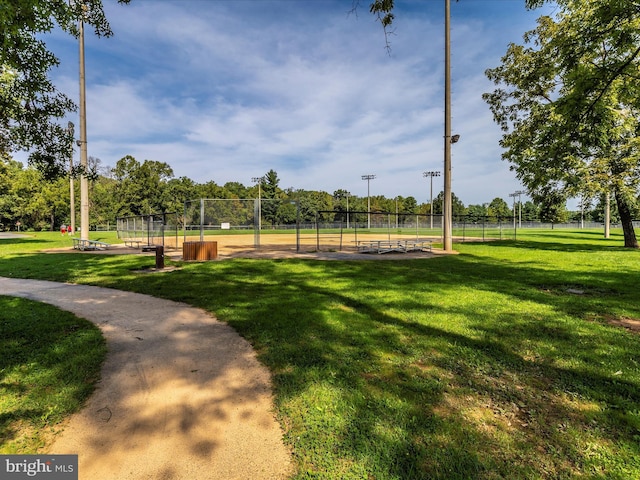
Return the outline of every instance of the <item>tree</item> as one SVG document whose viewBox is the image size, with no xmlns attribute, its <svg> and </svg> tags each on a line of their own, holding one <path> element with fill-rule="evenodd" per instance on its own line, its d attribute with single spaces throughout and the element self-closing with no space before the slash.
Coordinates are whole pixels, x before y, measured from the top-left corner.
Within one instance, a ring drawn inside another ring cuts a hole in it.
<svg viewBox="0 0 640 480">
<path fill-rule="evenodd" d="M 505 132 L 500 144 L 506 149 L 502 157 L 508 161 L 535 201 L 543 205 L 543 214 L 555 216 L 556 208 L 569 196 L 595 197 L 608 192 L 614 194 L 624 233 L 625 247 L 639 248 L 632 222 L 633 205 L 640 183 L 640 118 L 640 47 L 637 40 L 640 27 L 640 9 L 637 1 L 601 0 L 557 0 L 558 10 L 554 18 L 544 16 L 538 19 L 538 27 L 524 35 L 524 46 L 511 44 L 499 67 L 487 71 L 487 76 L 499 86 L 495 91 L 484 95 L 497 122 Z M 530 0 L 526 3 L 531 7 L 542 5 L 546 0 Z"/>
<path fill-rule="evenodd" d="M 466 209 L 462 201 L 452 192 L 451 196 L 452 198 L 452 215 L 457 216 L 466 214 Z M 433 211 L 434 215 L 441 215 L 444 197 L 444 192 L 440 191 L 438 195 L 433 200 Z"/>
<path fill-rule="evenodd" d="M 566 202 L 565 197 L 560 193 L 555 191 L 551 191 L 542 197 L 539 207 L 539 217 L 542 222 L 557 223 L 565 223 L 569 217 L 569 213 L 566 208 Z"/>
<path fill-rule="evenodd" d="M 185 206 L 185 202 L 197 198 L 196 185 L 193 181 L 187 177 L 184 176 L 177 179 L 173 178 L 168 181 L 166 190 L 167 202 L 167 211 L 171 213 L 176 212 L 178 217 L 183 226 L 186 222 L 186 219 L 184 215 Z"/>
<path fill-rule="evenodd" d="M 349 192 L 343 189 L 339 189 L 333 192 L 333 210 L 337 212 L 346 212 L 348 206 L 349 200 L 352 196 Z"/>
<path fill-rule="evenodd" d="M 297 200 L 299 203 L 300 219 L 304 222 L 315 222 L 317 217 L 321 221 L 332 221 L 332 216 L 327 213 L 332 207 L 333 197 L 327 193 L 323 192 L 313 191 L 297 190 Z M 319 218 L 318 216 L 319 211 L 325 211 Z"/>
<path fill-rule="evenodd" d="M 204 184 L 197 185 L 195 189 L 196 194 L 186 200 L 194 200 L 198 198 L 208 198 L 212 199 L 221 198 L 231 198 L 224 195 L 226 190 L 218 185 L 213 181 L 209 181 Z"/>
<path fill-rule="evenodd" d="M 279 179 L 276 172 L 272 169 L 265 174 L 262 186 L 262 193 L 263 197 L 262 208 L 262 214 L 264 219 L 268 221 L 274 226 L 278 220 L 278 211 L 282 203 L 281 195 L 282 191 L 279 187 Z"/>
<path fill-rule="evenodd" d="M 233 198 L 244 199 L 249 198 L 249 192 L 247 188 L 240 182 L 235 181 L 233 182 L 229 182 L 225 183 L 223 187 L 230 195 L 223 198 Z"/>
<path fill-rule="evenodd" d="M 168 206 L 172 200 L 167 187 L 167 183 L 173 176 L 173 171 L 167 163 L 147 160 L 141 164 L 134 157 L 127 155 L 118 161 L 113 171 L 116 182 L 115 192 L 118 199 L 119 205 L 117 216 L 142 215 L 167 211 Z"/>
<path fill-rule="evenodd" d="M 91 186 L 89 194 L 90 204 L 90 225 L 98 225 L 113 224 L 118 216 L 119 199 L 114 193 L 117 188 L 117 183 L 115 179 L 104 175 L 99 175 L 91 182 Z M 78 198 L 76 205 L 80 203 Z"/>
<path fill-rule="evenodd" d="M 528 200 L 524 204 L 522 208 L 522 219 L 528 221 L 536 221 L 539 217 L 539 209 L 532 201 Z"/>
<path fill-rule="evenodd" d="M 466 215 L 467 221 L 474 223 L 478 223 L 483 221 L 488 214 L 488 208 L 486 203 L 482 205 L 469 205 L 466 210 Z"/>
<path fill-rule="evenodd" d="M 497 197 L 490 202 L 487 208 L 487 215 L 504 219 L 513 216 L 513 211 L 504 199 Z"/>
<path fill-rule="evenodd" d="M 0 229 L 12 229 L 16 222 L 20 220 L 16 213 L 18 205 L 22 200 L 15 190 L 18 183 L 18 179 L 22 174 L 22 164 L 12 160 L 4 160 L 0 157 Z"/>
<path fill-rule="evenodd" d="M 414 214 L 418 211 L 418 207 L 417 200 L 412 196 L 408 196 L 410 197 L 403 198 L 400 207 L 400 212 L 407 214 Z"/>
<path fill-rule="evenodd" d="M 57 121 L 76 108 L 72 100 L 58 91 L 49 78 L 50 70 L 59 64 L 58 58 L 48 50 L 42 38 L 43 33 L 51 32 L 56 26 L 77 37 L 79 31 L 76 23 L 81 17 L 84 23 L 93 27 L 96 35 L 108 37 L 112 32 L 104 14 L 102 0 L 67 1 L 63 0 L 13 0 L 1 2 L 0 15 L 0 31 L 2 40 L 0 44 L 0 156 L 19 150 L 30 151 L 29 161 L 40 169 L 47 179 L 63 174 L 72 149 L 71 133 Z M 118 0 L 119 3 L 129 3 L 129 0 Z"/>
</svg>

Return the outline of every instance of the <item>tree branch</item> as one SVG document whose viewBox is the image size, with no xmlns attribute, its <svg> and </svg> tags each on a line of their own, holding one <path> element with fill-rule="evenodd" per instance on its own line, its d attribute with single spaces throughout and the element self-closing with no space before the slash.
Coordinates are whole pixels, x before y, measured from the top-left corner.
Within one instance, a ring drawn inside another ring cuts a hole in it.
<svg viewBox="0 0 640 480">
<path fill-rule="evenodd" d="M 584 118 L 592 111 L 595 106 L 609 89 L 617 77 L 622 75 L 624 71 L 635 59 L 640 53 L 640 45 L 631 56 L 618 68 L 614 70 L 613 74 L 606 83 L 601 91 L 594 101 L 590 104 L 585 113 L 583 117 Z"/>
</svg>

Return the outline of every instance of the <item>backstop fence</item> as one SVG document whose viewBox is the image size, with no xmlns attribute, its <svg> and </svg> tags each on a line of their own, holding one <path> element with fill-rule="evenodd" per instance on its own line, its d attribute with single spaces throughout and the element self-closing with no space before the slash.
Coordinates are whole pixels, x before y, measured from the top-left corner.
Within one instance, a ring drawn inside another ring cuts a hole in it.
<svg viewBox="0 0 640 480">
<path fill-rule="evenodd" d="M 148 246 L 161 245 L 167 248 L 179 248 L 178 243 L 178 232 L 181 227 L 180 217 L 175 213 L 156 213 L 152 214 L 122 217 L 118 217 L 116 223 L 117 234 L 118 238 L 124 240 L 126 244 L 135 242 L 136 246 Z"/>
</svg>

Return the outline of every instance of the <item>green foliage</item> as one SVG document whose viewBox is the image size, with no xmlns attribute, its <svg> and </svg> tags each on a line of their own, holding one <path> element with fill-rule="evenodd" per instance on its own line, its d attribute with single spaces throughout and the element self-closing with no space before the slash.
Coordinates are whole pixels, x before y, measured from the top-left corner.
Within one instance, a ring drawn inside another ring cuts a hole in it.
<svg viewBox="0 0 640 480">
<path fill-rule="evenodd" d="M 490 203 L 487 208 L 487 214 L 491 216 L 502 218 L 508 218 L 513 216 L 513 210 L 509 206 L 506 201 L 500 198 L 496 197 Z"/>
<path fill-rule="evenodd" d="M 118 200 L 117 216 L 145 215 L 147 214 L 167 211 L 166 206 L 171 199 L 167 195 L 167 183 L 173 176 L 173 171 L 169 165 L 163 162 L 148 160 L 141 163 L 131 156 L 127 155 L 118 161 L 112 172 L 116 181 L 115 186 L 115 193 Z"/>
<path fill-rule="evenodd" d="M 482 221 L 482 219 L 488 215 L 488 209 L 486 204 L 484 205 L 469 205 L 466 210 L 467 217 L 468 221 L 472 223 Z"/>
<path fill-rule="evenodd" d="M 263 218 L 274 225 L 278 222 L 278 212 L 282 204 L 282 191 L 279 186 L 279 179 L 276 173 L 272 168 L 264 175 L 262 183 L 262 193 L 263 197 L 266 201 L 262 204 L 262 210 Z"/>
<path fill-rule="evenodd" d="M 523 220 L 532 221 L 538 220 L 540 216 L 540 211 L 539 207 L 534 204 L 534 203 L 530 201 L 526 201 L 522 207 L 522 211 L 521 212 Z"/>
<path fill-rule="evenodd" d="M 487 76 L 499 86 L 494 92 L 483 95 L 491 108 L 495 120 L 505 132 L 500 144 L 506 149 L 502 157 L 512 163 L 512 167 L 535 200 L 546 205 L 555 205 L 568 196 L 595 196 L 605 192 L 614 192 L 625 235 L 625 246 L 638 248 L 632 221 L 632 199 L 637 197 L 640 180 L 640 143 L 636 135 L 640 128 L 640 79 L 637 74 L 640 64 L 640 10 L 635 2 L 614 0 L 561 0 L 554 18 L 544 16 L 539 19 L 537 28 L 524 35 L 525 45 L 510 45 L 499 67 L 487 71 Z M 528 5 L 536 6 L 544 2 L 532 1 Z"/>
<path fill-rule="evenodd" d="M 56 26 L 73 35 L 78 35 L 77 20 L 82 18 L 85 24 L 90 25 L 98 36 L 110 36 L 112 33 L 104 14 L 101 0 L 85 0 L 81 2 L 68 2 L 64 0 L 4 0 L 0 9 L 0 135 L 0 159 L 17 150 L 31 150 L 29 160 L 48 178 L 54 178 L 62 174 L 72 150 L 71 132 L 56 122 L 75 109 L 75 105 L 68 97 L 56 89 L 50 78 L 50 71 L 59 64 L 59 60 L 47 49 L 42 37 L 43 33 L 51 32 Z M 120 4 L 130 0 L 119 0 Z"/>
<path fill-rule="evenodd" d="M 329 193 L 322 192 L 298 190 L 296 193 L 296 197 L 300 214 L 300 221 L 309 223 L 310 222 L 315 222 L 319 212 L 324 211 L 325 213 L 320 214 L 318 220 L 323 221 L 333 221 L 333 216 L 325 212 L 328 211 L 333 210 L 333 198 Z"/>
<path fill-rule="evenodd" d="M 452 192 L 451 196 L 452 198 L 452 214 L 455 216 L 465 215 L 466 211 L 463 202 Z M 440 191 L 437 196 L 433 200 L 433 213 L 438 215 L 442 214 L 443 203 L 444 199 L 444 192 Z"/>
<path fill-rule="evenodd" d="M 402 199 L 401 202 L 399 212 L 404 213 L 418 213 L 418 205 L 417 201 L 414 196 L 410 196 L 405 198 L 399 197 Z"/>
</svg>

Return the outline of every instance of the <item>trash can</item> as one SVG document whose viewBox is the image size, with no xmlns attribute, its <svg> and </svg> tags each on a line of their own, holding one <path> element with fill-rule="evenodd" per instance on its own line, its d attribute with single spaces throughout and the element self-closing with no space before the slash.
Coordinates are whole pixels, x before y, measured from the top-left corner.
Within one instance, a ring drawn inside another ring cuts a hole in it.
<svg viewBox="0 0 640 480">
<path fill-rule="evenodd" d="M 197 260 L 201 261 L 214 260 L 217 258 L 217 241 L 190 241 L 183 243 L 183 261 Z"/>
</svg>

